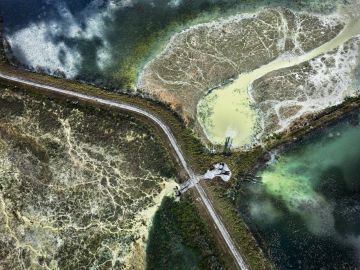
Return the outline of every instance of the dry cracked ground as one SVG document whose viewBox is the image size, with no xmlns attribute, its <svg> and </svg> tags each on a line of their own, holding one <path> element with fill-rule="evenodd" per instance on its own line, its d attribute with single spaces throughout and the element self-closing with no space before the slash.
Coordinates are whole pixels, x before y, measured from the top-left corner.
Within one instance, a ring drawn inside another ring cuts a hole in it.
<svg viewBox="0 0 360 270">
<path fill-rule="evenodd" d="M 253 82 L 251 87 L 250 92 L 260 111 L 262 116 L 262 125 L 264 134 L 269 134 L 285 130 L 288 127 L 297 119 L 306 114 L 319 111 L 328 107 L 336 105 L 342 102 L 345 98 L 359 94 L 359 88 L 360 84 L 357 80 L 355 74 L 358 67 L 358 63 L 360 38 L 353 38 L 342 45 L 331 51 L 320 55 L 310 60 L 289 68 L 273 71 L 258 79 Z"/>
<path fill-rule="evenodd" d="M 0 269 L 110 269 L 120 269 L 143 268 L 144 245 L 149 218 L 164 186 L 172 182 L 172 165 L 168 163 L 169 158 L 157 138 L 146 125 L 127 115 L 115 114 L 98 110 L 82 108 L 66 103 L 60 104 L 52 100 L 36 98 L 23 93 L 2 88 L 0 93 Z"/>
<path fill-rule="evenodd" d="M 147 64 L 139 78 L 138 85 L 140 89 L 153 95 L 165 102 L 171 104 L 173 108 L 180 112 L 184 119 L 190 121 L 196 119 L 196 107 L 198 102 L 209 90 L 242 73 L 251 71 L 285 54 L 293 54 L 298 55 L 313 49 L 336 36 L 344 26 L 343 22 L 336 16 L 314 16 L 303 13 L 296 13 L 283 8 L 264 9 L 255 14 L 241 14 L 222 20 L 196 26 L 174 35 L 168 45 L 161 54 Z"/>
<path fill-rule="evenodd" d="M 138 80 L 138 88 L 169 104 L 189 123 L 194 123 L 198 128 L 197 105 L 201 99 L 214 89 L 243 73 L 250 72 L 279 58 L 290 58 L 308 53 L 336 37 L 344 28 L 346 21 L 338 12 L 328 15 L 324 15 L 295 12 L 284 8 L 263 9 L 253 14 L 241 14 L 225 19 L 195 26 L 174 35 L 164 50 L 145 66 Z M 333 50 L 322 54 L 310 60 L 291 67 L 272 71 L 252 82 L 248 90 L 255 109 L 260 117 L 257 138 L 276 132 L 282 131 L 304 114 L 320 110 L 339 103 L 347 96 L 357 94 L 359 86 L 354 86 L 354 75 L 359 62 L 359 37 L 357 36 Z"/>
</svg>

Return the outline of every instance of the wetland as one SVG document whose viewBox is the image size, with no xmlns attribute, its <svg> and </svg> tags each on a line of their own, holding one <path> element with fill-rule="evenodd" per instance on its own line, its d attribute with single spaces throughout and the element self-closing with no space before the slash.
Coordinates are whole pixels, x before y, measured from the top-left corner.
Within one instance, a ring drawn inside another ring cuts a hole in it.
<svg viewBox="0 0 360 270">
<path fill-rule="evenodd" d="M 359 24 L 356 1 L 349 1 L 340 11 L 324 0 L 325 10 L 314 8 L 310 0 L 308 6 L 294 7 L 286 1 L 274 1 L 269 8 L 260 8 L 264 3 L 229 12 L 225 6 L 213 14 L 195 22 L 202 10 L 212 10 L 220 1 L 212 7 L 188 6 L 172 6 L 153 0 L 155 7 L 141 1 L 114 8 L 115 13 L 108 13 L 112 0 L 83 13 L 75 11 L 87 5 L 87 1 L 79 1 L 78 7 L 66 4 L 57 9 L 60 16 L 46 24 L 54 12 L 43 13 L 29 24 L 7 23 L 7 37 L 13 50 L 12 54 L 23 67 L 57 76 L 95 82 L 98 86 L 133 87 L 137 76 L 138 91 L 168 104 L 206 144 L 222 144 L 226 137 L 233 137 L 234 147 L 245 147 L 248 152 L 238 150 L 228 156 L 212 153 L 176 118 L 176 136 L 186 135 L 181 142 L 196 170 L 202 172 L 210 163 L 226 160 L 236 173 L 249 171 L 264 150 L 254 146 L 272 133 L 283 133 L 292 123 L 308 113 L 315 113 L 341 103 L 349 97 L 356 97 L 359 89 Z M 120 269 L 225 269 L 224 257 L 205 221 L 199 215 L 190 196 L 179 203 L 166 196 L 176 184 L 174 167 L 155 130 L 130 115 L 83 107 L 75 102 L 60 103 L 50 98 L 42 98 L 4 87 L 0 90 L 0 193 L 1 197 L 0 252 L 2 266 L 15 269 L 19 264 L 31 268 L 77 268 L 81 266 Z M 234 237 L 252 266 L 261 269 L 269 268 L 243 221 L 247 223 L 270 260 L 280 269 L 359 268 L 358 172 L 360 148 L 356 145 L 360 128 L 352 121 L 345 120 L 323 130 L 279 153 L 273 161 L 256 173 L 261 183 L 242 183 L 239 188 L 236 181 L 224 185 L 216 181 L 207 184 L 214 203 L 234 233 Z M 119 29 L 105 38 L 97 34 L 103 33 L 106 25 Z M 225 215 L 235 207 L 236 220 Z M 9 1 L 3 1 L 0 7 L 12 6 Z M 140 15 L 145 19 L 132 23 Z M 128 31 L 135 35 L 128 41 Z M 41 45 L 35 48 L 32 39 Z M 105 13 L 95 14 L 104 7 Z M 238 187 L 235 197 L 230 194 Z M 133 27 L 125 27 L 128 20 Z M 92 20 L 82 21 L 87 15 Z"/>
<path fill-rule="evenodd" d="M 360 3 L 354 1 L 349 4 L 340 5 L 333 13 L 325 15 L 297 12 L 284 8 L 274 8 L 262 9 L 254 13 L 243 13 L 206 24 L 194 26 L 173 36 L 164 51 L 146 65 L 139 78 L 138 87 L 172 106 L 197 131 L 198 135 L 211 144 L 220 145 L 224 143 L 226 137 L 232 137 L 234 147 L 248 148 L 262 141 L 266 136 L 284 131 L 303 115 L 310 114 L 341 103 L 346 97 L 357 96 L 359 87 L 354 79 L 354 75 L 358 62 L 360 23 L 359 18 L 355 11 Z"/>
</svg>

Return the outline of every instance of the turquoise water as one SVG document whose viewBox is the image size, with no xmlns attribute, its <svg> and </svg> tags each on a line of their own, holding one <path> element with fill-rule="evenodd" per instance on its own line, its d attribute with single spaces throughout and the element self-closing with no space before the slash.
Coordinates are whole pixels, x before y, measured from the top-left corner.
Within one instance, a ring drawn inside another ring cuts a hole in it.
<svg viewBox="0 0 360 270">
<path fill-rule="evenodd" d="M 278 155 L 277 161 L 268 165 L 257 173 L 261 178 L 261 184 L 247 184 L 243 187 L 246 195 L 239 200 L 239 209 L 278 268 L 283 269 L 349 269 L 360 268 L 360 128 L 357 124 L 357 120 L 351 120 L 347 119 L 316 133 L 311 137 L 293 146 L 285 152 Z"/>
</svg>

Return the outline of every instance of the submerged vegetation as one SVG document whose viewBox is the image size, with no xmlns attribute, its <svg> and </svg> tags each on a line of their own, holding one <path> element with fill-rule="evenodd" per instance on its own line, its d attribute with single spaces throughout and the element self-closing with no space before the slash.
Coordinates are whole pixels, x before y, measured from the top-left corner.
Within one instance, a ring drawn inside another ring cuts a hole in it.
<svg viewBox="0 0 360 270">
<path fill-rule="evenodd" d="M 359 121 L 359 114 L 358 110 L 326 127 L 313 133 L 302 140 L 285 148 L 278 152 L 272 162 L 261 168 L 257 173 L 261 180 L 261 184 L 244 183 L 240 188 L 243 196 L 239 197 L 238 206 L 242 215 L 261 241 L 270 258 L 279 269 L 301 269 L 305 268 L 316 269 L 357 269 L 359 265 L 359 202 L 360 187 L 359 182 L 359 165 L 360 147 L 357 142 L 360 134 Z"/>
<path fill-rule="evenodd" d="M 37 95 L 15 91 L 18 85 L 1 80 L 1 89 L 12 88 L 12 90 L 1 90 L 0 113 L 0 156 L 5 162 L 0 165 L 0 173 L 5 179 L 0 188 L 2 213 L 5 218 L 0 225 L 0 234 L 11 231 L 9 238 L 1 239 L 0 258 L 10 269 L 17 262 L 39 267 L 57 265 L 66 268 L 76 268 L 83 265 L 107 268 L 120 268 L 129 261 L 144 266 L 143 255 L 149 216 L 149 205 L 158 205 L 162 190 L 171 185 L 175 173 L 170 156 L 165 150 L 168 145 L 153 123 L 125 114 L 96 107 L 92 109 L 85 105 L 60 96 L 41 98 Z M 244 184 L 238 176 L 252 170 L 257 163 L 263 162 L 266 149 L 259 147 L 246 151 L 229 152 L 225 155 L 210 151 L 171 109 L 156 101 L 137 96 L 116 93 L 81 83 L 14 69 L 2 63 L 2 72 L 77 91 L 133 104 L 155 113 L 170 126 L 196 173 L 201 174 L 212 164 L 221 161 L 227 162 L 235 176 L 231 182 L 223 183 L 216 180 L 205 184 L 216 209 L 223 219 L 233 238 L 252 269 L 270 269 L 271 267 L 236 209 L 239 201 L 244 195 L 239 187 Z M 211 237 L 203 220 L 195 214 L 201 207 L 195 208 L 193 199 L 177 203 L 166 197 L 155 216 L 147 249 L 148 269 L 222 269 L 228 255 L 221 252 L 214 244 L 218 240 Z M 157 27 L 171 31 L 159 23 L 154 29 L 150 26 L 143 30 L 149 33 L 138 38 L 124 54 L 119 66 L 107 69 L 113 78 L 102 78 L 95 83 L 116 88 L 120 85 L 130 87 L 146 57 L 150 57 L 150 50 L 157 50 L 165 35 L 153 30 Z M 269 137 L 266 141 L 266 148 L 270 149 L 282 143 L 291 142 L 298 137 L 358 106 L 359 98 L 348 98 L 342 106 L 329 108 L 322 112 L 302 118 L 300 124 L 296 123 L 286 132 Z M 85 74 L 76 78 L 91 81 L 101 75 Z M 130 250 L 139 256 L 129 257 L 124 254 Z M 38 93 L 42 90 L 21 86 L 32 92 Z M 186 21 L 197 16 L 190 15 L 182 19 Z M 33 172 L 27 176 L 24 172 L 30 168 Z M 40 184 L 33 179 L 41 179 Z M 12 254 L 17 254 L 12 262 Z"/>
<path fill-rule="evenodd" d="M 203 173 L 209 165 L 221 161 L 225 161 L 230 167 L 235 176 L 233 181 L 226 184 L 217 181 L 206 183 L 215 207 L 222 217 L 233 238 L 236 242 L 243 253 L 252 269 L 269 269 L 268 264 L 264 261 L 264 257 L 261 253 L 244 222 L 239 216 L 235 208 L 237 196 L 244 196 L 236 190 L 242 183 L 238 181 L 236 175 L 251 171 L 257 163 L 263 161 L 263 157 L 266 150 L 258 147 L 249 151 L 232 152 L 228 157 L 221 154 L 213 154 L 204 147 L 200 141 L 196 138 L 191 130 L 184 127 L 183 123 L 175 114 L 159 103 L 145 100 L 134 96 L 120 95 L 107 92 L 95 87 L 75 82 L 55 78 L 38 74 L 25 72 L 20 70 L 16 70 L 17 75 L 37 81 L 70 89 L 116 100 L 128 102 L 147 109 L 159 115 L 172 129 L 188 159 L 197 173 Z M 330 108 L 321 113 L 311 116 L 305 121 L 305 125 L 295 125 L 290 133 L 284 133 L 270 138 L 267 142 L 269 149 L 281 144 L 288 142 L 292 142 L 295 137 L 299 138 L 308 132 L 321 125 L 341 116 L 345 113 L 352 110 L 358 106 L 359 102 L 359 98 L 348 98 L 343 105 Z M 19 88 L 11 83 L 1 80 L 3 87 L 12 88 Z M 3 65 L 2 71 L 12 74 L 15 70 Z M 72 102 L 62 97 L 57 97 L 50 100 L 62 100 L 68 104 Z M 39 90 L 29 87 L 24 87 L 31 93 L 39 93 Z M 100 110 L 96 107 L 92 111 L 97 112 Z M 149 127 L 153 126 L 150 122 Z"/>
<path fill-rule="evenodd" d="M 154 217 L 147 248 L 147 269 L 152 270 L 165 270 L 176 269 L 180 270 L 197 269 L 207 269 L 218 270 L 225 269 L 222 255 L 216 246 L 214 237 L 209 230 L 209 225 L 198 215 L 193 215 L 197 211 L 195 205 L 190 201 L 190 197 L 187 197 L 179 202 L 175 202 L 172 198 L 165 198 Z"/>
</svg>

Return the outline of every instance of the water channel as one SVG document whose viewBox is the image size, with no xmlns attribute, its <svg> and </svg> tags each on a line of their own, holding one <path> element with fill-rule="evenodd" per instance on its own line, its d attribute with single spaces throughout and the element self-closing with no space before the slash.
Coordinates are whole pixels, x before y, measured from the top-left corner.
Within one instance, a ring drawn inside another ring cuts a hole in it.
<svg viewBox="0 0 360 270">
<path fill-rule="evenodd" d="M 214 90 L 201 100 L 198 105 L 198 113 L 207 110 L 211 112 L 206 119 L 198 118 L 201 125 L 210 141 L 215 144 L 223 144 L 226 137 L 233 137 L 233 147 L 238 147 L 246 145 L 251 145 L 261 131 L 259 131 L 259 116 L 256 109 L 256 105 L 251 96 L 251 84 L 257 79 L 272 71 L 291 67 L 310 60 L 324 53 L 332 51 L 353 37 L 360 34 L 360 20 L 359 15 L 343 8 L 338 12 L 347 19 L 347 23 L 343 30 L 333 39 L 310 51 L 301 55 L 289 57 L 281 57 L 248 73 L 241 74 L 238 78 L 222 87 Z"/>
</svg>

